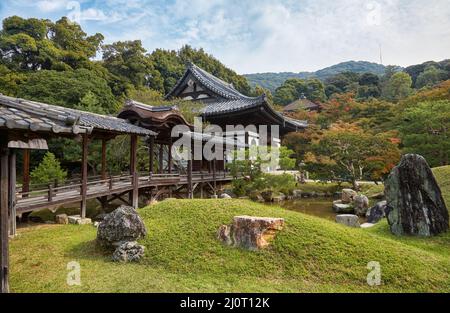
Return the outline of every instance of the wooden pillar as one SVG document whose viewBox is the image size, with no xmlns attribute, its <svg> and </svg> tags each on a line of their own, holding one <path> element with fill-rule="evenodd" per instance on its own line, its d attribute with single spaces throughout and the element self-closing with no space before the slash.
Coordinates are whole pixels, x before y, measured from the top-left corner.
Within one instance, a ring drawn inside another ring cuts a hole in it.
<svg viewBox="0 0 450 313">
<path fill-rule="evenodd" d="M 168 146 L 168 173 L 171 174 L 172 172 L 173 161 L 172 158 L 172 141 L 170 137 L 170 142 Z"/>
<path fill-rule="evenodd" d="M 138 140 L 137 135 L 131 135 L 130 156 L 130 173 L 132 176 L 132 183 L 133 189 L 130 195 L 131 204 L 133 208 L 137 209 L 138 207 L 138 191 L 139 187 L 138 185 L 137 164 L 137 148 Z"/>
<path fill-rule="evenodd" d="M 150 137 L 149 146 L 149 175 L 151 176 L 152 172 L 153 174 L 154 166 L 153 162 L 154 152 L 154 136 Z"/>
<path fill-rule="evenodd" d="M 81 218 L 85 218 L 86 216 L 87 194 L 87 187 L 88 165 L 88 143 L 89 139 L 87 134 L 83 134 L 82 139 L 82 155 L 81 188 L 81 193 L 80 193 L 82 198 L 81 203 L 81 213 L 80 211 Z"/>
<path fill-rule="evenodd" d="M 187 169 L 188 175 L 188 182 L 187 180 L 188 187 L 187 185 L 188 193 L 188 198 L 191 199 L 193 198 L 193 194 L 192 175 L 192 171 L 193 155 L 192 142 L 190 146 L 190 152 L 189 150 L 190 155 L 187 166 L 189 168 Z"/>
<path fill-rule="evenodd" d="M 30 186 L 30 154 L 31 150 L 26 149 L 24 150 L 23 151 L 23 177 L 22 192 L 25 193 L 29 192 Z M 26 194 L 22 196 L 25 198 L 29 196 Z"/>
<path fill-rule="evenodd" d="M 163 144 L 160 144 L 159 147 L 159 173 L 162 174 L 163 172 L 163 146 L 164 148 Z"/>
<path fill-rule="evenodd" d="M 8 222 L 9 222 L 8 215 L 8 197 L 9 191 L 8 174 L 8 167 L 9 163 L 8 156 L 8 149 L 5 147 L 1 147 L 0 172 L 1 172 L 0 179 L 0 236 L 1 240 L 0 263 L 0 278 L 1 282 L 0 291 L 1 293 L 5 293 L 9 292 L 9 249 Z"/>
<path fill-rule="evenodd" d="M 107 141 L 106 139 L 102 139 L 101 158 L 101 179 L 104 181 L 108 180 L 107 179 L 106 162 L 106 155 Z M 106 206 L 108 201 L 107 200 L 108 197 L 106 196 L 102 196 L 100 199 L 101 206 L 102 212 L 104 208 L 105 209 Z M 105 185 L 107 185 L 111 183 L 112 182 L 104 182 Z"/>
<path fill-rule="evenodd" d="M 213 160 L 213 183 L 214 191 L 214 195 L 216 195 L 217 191 L 216 173 L 216 165 L 217 161 L 215 157 Z"/>
<path fill-rule="evenodd" d="M 107 141 L 106 139 L 102 139 L 102 143 L 101 158 L 101 178 L 102 180 L 106 180 L 107 179 L 106 166 L 106 155 Z"/>
<path fill-rule="evenodd" d="M 16 218 L 17 214 L 16 213 L 16 151 L 12 148 L 9 155 L 9 207 L 10 229 L 10 233 L 11 237 L 16 235 Z"/>
</svg>

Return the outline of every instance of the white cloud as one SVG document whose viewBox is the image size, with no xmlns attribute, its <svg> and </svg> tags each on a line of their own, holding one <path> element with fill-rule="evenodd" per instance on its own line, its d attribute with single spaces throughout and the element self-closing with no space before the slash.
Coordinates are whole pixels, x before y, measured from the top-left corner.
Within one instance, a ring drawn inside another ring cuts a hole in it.
<svg viewBox="0 0 450 313">
<path fill-rule="evenodd" d="M 240 73 L 268 71 L 293 71 L 314 70 L 346 60 L 365 60 L 378 62 L 380 45 L 385 64 L 409 65 L 432 59 L 439 60 L 450 57 L 450 7 L 447 0 L 387 0 L 372 0 L 363 2 L 356 0 L 286 0 L 282 1 L 268 0 L 176 0 L 172 2 L 145 0 L 81 0 L 80 18 L 83 28 L 91 32 L 102 32 L 106 37 L 106 41 L 141 39 L 149 52 L 156 48 L 176 49 L 185 44 L 203 48 Z M 66 13 L 65 0 L 41 0 L 36 3 L 45 17 L 55 19 Z M 5 0 L 5 6 L 13 8 L 9 12 L 15 12 L 30 5 L 28 0 Z"/>
</svg>

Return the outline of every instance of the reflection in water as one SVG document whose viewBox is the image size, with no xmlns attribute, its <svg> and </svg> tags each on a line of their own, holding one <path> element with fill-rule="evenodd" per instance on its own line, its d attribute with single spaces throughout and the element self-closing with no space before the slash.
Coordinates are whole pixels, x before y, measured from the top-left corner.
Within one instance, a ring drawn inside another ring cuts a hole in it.
<svg viewBox="0 0 450 313">
<path fill-rule="evenodd" d="M 288 200 L 278 204 L 277 205 L 287 209 L 299 212 L 324 218 L 334 221 L 336 214 L 332 208 L 332 204 L 333 198 L 316 198 L 312 199 L 308 198 L 309 199 L 292 200 Z"/>
</svg>

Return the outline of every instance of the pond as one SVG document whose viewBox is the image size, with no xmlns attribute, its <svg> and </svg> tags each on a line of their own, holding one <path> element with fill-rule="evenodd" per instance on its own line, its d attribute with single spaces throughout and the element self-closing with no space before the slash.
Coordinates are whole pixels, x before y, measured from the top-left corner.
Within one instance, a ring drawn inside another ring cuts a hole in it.
<svg viewBox="0 0 450 313">
<path fill-rule="evenodd" d="M 288 200 L 275 204 L 269 204 L 272 205 L 276 205 L 286 209 L 291 210 L 318 217 L 324 218 L 329 220 L 334 221 L 337 214 L 333 211 L 332 206 L 333 198 L 304 198 L 306 199 L 292 200 Z M 365 218 L 360 217 L 360 223 L 365 223 Z"/>
</svg>

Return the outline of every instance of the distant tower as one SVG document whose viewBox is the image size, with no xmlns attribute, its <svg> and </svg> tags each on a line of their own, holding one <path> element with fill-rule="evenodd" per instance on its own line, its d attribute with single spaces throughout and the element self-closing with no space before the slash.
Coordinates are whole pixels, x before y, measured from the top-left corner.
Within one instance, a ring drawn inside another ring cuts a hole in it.
<svg viewBox="0 0 450 313">
<path fill-rule="evenodd" d="M 379 52 L 380 60 L 380 64 L 383 65 L 383 61 L 382 54 L 381 44 L 379 42 Z"/>
</svg>

